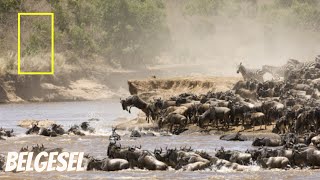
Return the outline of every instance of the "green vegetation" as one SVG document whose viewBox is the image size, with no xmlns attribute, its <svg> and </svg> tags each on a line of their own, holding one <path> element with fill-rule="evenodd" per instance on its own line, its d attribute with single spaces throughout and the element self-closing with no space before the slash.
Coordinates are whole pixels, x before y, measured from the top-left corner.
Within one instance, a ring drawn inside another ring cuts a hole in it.
<svg viewBox="0 0 320 180">
<path fill-rule="evenodd" d="M 16 29 L 16 12 L 30 12 L 35 4 L 41 4 L 43 10 L 36 11 L 45 11 L 48 9 L 55 14 L 55 47 L 56 53 L 63 52 L 71 52 L 73 57 L 76 56 L 83 59 L 89 59 L 94 55 L 99 55 L 106 57 L 105 61 L 110 61 L 129 67 L 142 65 L 153 61 L 155 57 L 161 53 L 170 41 L 168 29 L 165 22 L 165 4 L 160 0 L 96 0 L 92 1 L 82 0 L 65 0 L 43 1 L 39 0 L 35 1 L 24 0 L 20 1 L 12 0 L 5 0 L 0 2 L 0 20 L 1 24 L 10 24 L 10 28 Z M 30 55 L 42 52 L 50 52 L 50 47 L 47 42 L 50 40 L 50 36 L 44 36 L 50 34 L 50 29 L 45 22 L 41 21 L 30 20 L 28 27 L 32 27 L 32 32 L 23 50 L 22 55 Z M 16 51 L 13 42 L 11 46 L 2 42 L 10 41 L 4 37 L 9 34 L 5 30 L 0 33 L 0 47 L 3 52 L 10 51 Z M 5 53 L 0 53 L 3 57 Z"/>
</svg>

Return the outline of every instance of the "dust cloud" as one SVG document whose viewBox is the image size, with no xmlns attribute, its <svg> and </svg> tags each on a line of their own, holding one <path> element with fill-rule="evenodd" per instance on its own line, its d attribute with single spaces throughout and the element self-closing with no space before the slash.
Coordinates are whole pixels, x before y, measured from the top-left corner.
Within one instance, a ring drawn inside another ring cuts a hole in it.
<svg viewBox="0 0 320 180">
<path fill-rule="evenodd" d="M 252 68 L 261 68 L 263 64 L 276 65 L 282 65 L 290 58 L 306 61 L 313 60 L 316 55 L 320 54 L 320 34 L 310 30 L 306 30 L 290 26 L 285 22 L 279 22 L 271 24 L 258 17 L 251 18 L 249 13 L 256 11 L 249 2 L 242 10 L 242 15 L 231 17 L 216 15 L 209 16 L 187 15 L 183 12 L 183 0 L 166 0 L 167 22 L 169 27 L 172 40 L 172 48 L 168 56 L 164 61 L 169 63 L 188 64 L 201 64 L 194 68 L 200 68 L 202 72 L 211 75 L 217 75 L 236 76 L 236 71 L 237 65 L 241 62 L 246 66 Z M 259 0 L 257 6 L 261 6 L 268 1 Z"/>
</svg>

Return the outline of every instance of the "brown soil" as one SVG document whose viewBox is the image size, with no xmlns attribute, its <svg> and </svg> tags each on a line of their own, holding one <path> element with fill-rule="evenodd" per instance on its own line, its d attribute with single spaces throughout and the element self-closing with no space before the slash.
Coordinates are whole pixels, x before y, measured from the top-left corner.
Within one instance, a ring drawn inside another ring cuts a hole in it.
<svg viewBox="0 0 320 180">
<path fill-rule="evenodd" d="M 159 97 L 166 98 L 183 93 L 193 93 L 197 94 L 206 93 L 209 91 L 217 92 L 218 91 L 225 91 L 231 89 L 236 82 L 240 80 L 239 78 L 235 77 L 213 77 L 199 76 L 197 77 L 190 77 L 162 78 L 164 79 L 153 78 L 141 80 L 128 80 L 129 90 L 130 94 L 137 94 L 143 99 L 147 100 L 153 97 Z"/>
</svg>

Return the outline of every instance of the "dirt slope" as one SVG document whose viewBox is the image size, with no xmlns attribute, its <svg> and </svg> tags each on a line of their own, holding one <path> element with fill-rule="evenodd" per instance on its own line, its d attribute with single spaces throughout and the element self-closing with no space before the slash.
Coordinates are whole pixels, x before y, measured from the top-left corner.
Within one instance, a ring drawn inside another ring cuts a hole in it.
<svg viewBox="0 0 320 180">
<path fill-rule="evenodd" d="M 190 77 L 162 78 L 164 79 L 153 78 L 141 80 L 128 80 L 129 91 L 131 95 L 136 94 L 140 95 L 143 99 L 147 99 L 158 96 L 165 98 L 182 93 L 193 93 L 198 94 L 205 93 L 209 91 L 215 91 L 213 92 L 221 91 L 225 91 L 231 89 L 236 82 L 240 80 L 239 78 L 235 77 L 211 77 L 200 76 L 196 77 Z"/>
</svg>

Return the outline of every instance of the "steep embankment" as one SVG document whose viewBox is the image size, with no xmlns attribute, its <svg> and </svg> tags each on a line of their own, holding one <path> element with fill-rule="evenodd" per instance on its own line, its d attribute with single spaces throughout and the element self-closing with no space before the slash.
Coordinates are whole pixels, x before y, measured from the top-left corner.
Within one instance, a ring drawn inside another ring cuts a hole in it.
<svg viewBox="0 0 320 180">
<path fill-rule="evenodd" d="M 98 100 L 110 98 L 116 96 L 115 90 L 110 89 L 108 86 L 92 78 L 90 79 L 84 78 L 74 79 L 67 78 L 67 77 L 63 79 L 59 78 L 58 79 L 54 76 L 24 76 L 8 74 L 3 77 L 0 77 L 0 103 L 9 103 L 30 102 L 67 101 L 92 100 Z"/>
<path fill-rule="evenodd" d="M 239 78 L 235 77 L 208 77 L 201 76 L 197 77 L 192 77 L 170 78 L 159 79 L 155 78 L 154 79 L 134 80 L 128 80 L 129 90 L 130 94 L 137 94 L 146 100 L 152 97 L 159 96 L 165 98 L 183 93 L 193 93 L 198 94 L 205 93 L 209 91 L 215 91 L 213 92 L 221 91 L 225 91 L 231 89 L 236 82 L 240 80 Z"/>
</svg>

